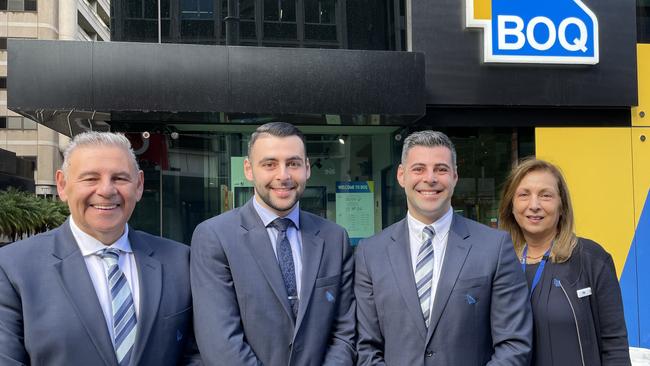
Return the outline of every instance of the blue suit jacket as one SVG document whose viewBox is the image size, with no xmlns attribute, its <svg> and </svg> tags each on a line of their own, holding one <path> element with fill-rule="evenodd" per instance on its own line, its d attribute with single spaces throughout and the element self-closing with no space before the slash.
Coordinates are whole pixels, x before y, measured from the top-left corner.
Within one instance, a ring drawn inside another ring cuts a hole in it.
<svg viewBox="0 0 650 366">
<path fill-rule="evenodd" d="M 0 365 L 21 365 L 25 364 L 54 366 L 87 365 L 118 365 L 103 313 L 84 260 L 67 221 L 59 228 L 4 247 L 0 251 Z M 191 324 L 192 308 L 189 281 L 189 247 L 172 241 L 129 229 L 129 238 L 138 268 L 141 301 L 136 340 L 131 360 L 131 365 L 175 365 L 182 362 L 188 342 L 193 343 Z M 195 354 L 187 363 L 200 362 Z"/>
<path fill-rule="evenodd" d="M 415 284 L 410 255 L 408 225 L 405 219 L 389 227 L 380 233 L 361 242 L 356 252 L 355 292 L 357 301 L 359 365 L 392 365 L 396 366 L 445 365 L 528 365 L 532 338 L 532 320 L 525 278 L 516 258 L 509 235 L 454 214 L 450 230 L 443 264 L 431 315 L 431 325 L 426 329 Z"/>
<path fill-rule="evenodd" d="M 192 241 L 191 278 L 194 301 L 195 327 L 197 341 L 205 364 L 231 366 L 257 365 L 278 366 L 295 365 L 299 366 L 352 365 L 355 357 L 355 308 L 353 296 L 353 258 L 346 231 L 336 224 L 304 211 L 300 211 L 303 271 L 299 310 L 294 322 L 282 276 L 267 231 L 250 201 L 243 206 L 203 222 L 195 230 Z"/>
</svg>

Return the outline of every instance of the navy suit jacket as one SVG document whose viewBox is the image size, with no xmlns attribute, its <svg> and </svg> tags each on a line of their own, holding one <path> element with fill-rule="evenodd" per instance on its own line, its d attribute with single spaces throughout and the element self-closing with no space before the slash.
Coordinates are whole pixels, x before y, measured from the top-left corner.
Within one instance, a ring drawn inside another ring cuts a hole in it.
<svg viewBox="0 0 650 366">
<path fill-rule="evenodd" d="M 191 280 L 193 293 L 196 337 L 204 361 L 210 365 L 240 366 L 251 365 L 286 366 L 352 365 L 355 357 L 355 308 L 353 296 L 353 256 L 346 231 L 334 223 L 304 211 L 300 212 L 300 230 L 302 241 L 302 281 L 298 314 L 294 321 L 280 269 L 267 232 L 251 200 L 243 206 L 203 222 L 195 230 L 192 241 Z"/>
<path fill-rule="evenodd" d="M 355 292 L 357 301 L 359 365 L 419 366 L 424 365 L 528 365 L 532 340 L 532 319 L 525 278 L 516 257 L 510 237 L 507 233 L 490 228 L 454 214 L 452 221 L 440 277 L 437 287 L 429 329 L 425 325 L 416 289 L 409 246 L 409 232 L 406 218 L 378 234 L 361 242 L 356 252 Z"/>
<path fill-rule="evenodd" d="M 118 366 L 116 356 L 102 310 L 81 252 L 66 221 L 61 227 L 7 246 L 0 249 L 0 365 L 45 365 L 49 366 L 94 365 Z M 140 309 L 136 339 L 131 360 L 131 365 L 175 365 L 184 362 L 198 364 L 199 360 L 197 355 L 184 359 L 186 347 L 193 343 L 191 295 L 189 281 L 189 246 L 129 229 L 129 239 L 137 263 L 140 287 Z"/>
</svg>

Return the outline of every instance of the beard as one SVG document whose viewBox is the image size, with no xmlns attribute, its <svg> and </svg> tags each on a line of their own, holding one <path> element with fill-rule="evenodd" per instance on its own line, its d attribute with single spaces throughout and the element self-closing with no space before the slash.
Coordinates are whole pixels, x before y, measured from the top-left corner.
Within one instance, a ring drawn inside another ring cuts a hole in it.
<svg viewBox="0 0 650 366">
<path fill-rule="evenodd" d="M 279 212 L 286 212 L 292 209 L 301 198 L 305 187 L 296 184 L 294 185 L 293 196 L 286 199 L 280 199 L 272 197 L 271 193 L 272 189 L 269 187 L 264 187 L 264 189 L 259 189 L 255 188 L 255 193 L 261 200 L 264 204 L 273 210 Z"/>
</svg>

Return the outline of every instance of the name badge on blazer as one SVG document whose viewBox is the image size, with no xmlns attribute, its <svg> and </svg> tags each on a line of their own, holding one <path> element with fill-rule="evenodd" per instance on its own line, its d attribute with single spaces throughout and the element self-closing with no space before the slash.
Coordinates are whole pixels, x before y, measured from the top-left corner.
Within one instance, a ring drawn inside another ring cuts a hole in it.
<svg viewBox="0 0 650 366">
<path fill-rule="evenodd" d="M 578 298 L 581 298 L 586 297 L 592 295 L 592 292 L 591 287 L 585 287 L 587 288 L 579 289 L 577 290 L 577 294 Z"/>
</svg>

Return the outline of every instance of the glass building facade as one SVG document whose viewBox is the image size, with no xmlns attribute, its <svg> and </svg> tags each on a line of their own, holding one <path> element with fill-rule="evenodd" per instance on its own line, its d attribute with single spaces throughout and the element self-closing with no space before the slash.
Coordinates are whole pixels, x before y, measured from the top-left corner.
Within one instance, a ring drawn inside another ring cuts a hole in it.
<svg viewBox="0 0 650 366">
<path fill-rule="evenodd" d="M 311 163 L 311 177 L 301 203 L 302 208 L 348 227 L 350 219 L 337 210 L 337 182 L 371 182 L 373 199 L 360 215 L 369 215 L 374 223 L 374 233 L 403 218 L 406 212 L 406 196 L 396 179 L 403 139 L 412 131 L 433 128 L 447 132 L 457 146 L 459 178 L 452 204 L 456 212 L 495 227 L 500 187 L 512 164 L 520 157 L 534 154 L 533 128 L 484 127 L 451 128 L 409 121 L 385 115 L 301 115 L 283 116 L 236 113 L 210 113 L 187 115 L 164 115 L 149 113 L 111 113 L 111 129 L 129 134 L 145 174 L 145 193 L 131 220 L 133 227 L 189 244 L 194 227 L 202 221 L 245 203 L 253 194 L 252 186 L 243 176 L 243 164 L 250 135 L 258 125 L 271 121 L 286 121 L 298 125 L 307 137 L 307 154 Z M 399 0 L 239 0 L 239 45 L 279 47 L 330 48 L 372 50 L 401 50 L 405 49 L 404 2 Z M 160 14 L 157 0 L 124 0 L 112 2 L 112 41 L 211 44 L 226 44 L 228 0 L 160 0 Z M 148 139 L 141 138 L 144 131 L 151 135 Z"/>
<path fill-rule="evenodd" d="M 257 46 L 358 49 L 377 50 L 404 50 L 404 4 L 399 0 L 368 0 L 358 1 L 336 0 L 231 0 L 239 9 L 232 17 L 239 27 L 238 45 Z M 226 44 L 226 26 L 228 15 L 228 0 L 119 0 L 112 2 L 111 30 L 113 41 L 178 43 L 209 44 Z"/>
<path fill-rule="evenodd" d="M 254 129 L 266 120 L 257 120 L 241 124 L 198 125 L 168 124 L 166 131 L 151 132 L 147 140 L 141 136 L 146 127 L 128 123 L 114 125 L 114 129 L 128 132 L 145 175 L 145 192 L 130 222 L 134 227 L 184 242 L 189 243 L 194 227 L 203 220 L 244 204 L 253 194 L 252 185 L 244 178 L 243 165 L 250 136 Z M 406 210 L 406 198 L 396 179 L 403 139 L 409 132 L 428 127 L 419 125 L 379 125 L 297 124 L 306 135 L 308 156 L 311 164 L 311 177 L 301 203 L 302 208 L 333 221 L 346 221 L 344 217 L 337 215 L 337 182 L 373 182 L 373 204 L 363 208 L 374 218 L 374 230 L 378 231 L 404 217 Z M 458 156 L 459 180 L 452 203 L 456 212 L 489 225 L 496 226 L 498 199 L 501 186 L 513 162 L 521 156 L 534 154 L 533 130 L 524 128 L 438 128 L 450 136 L 456 145 Z"/>
</svg>

